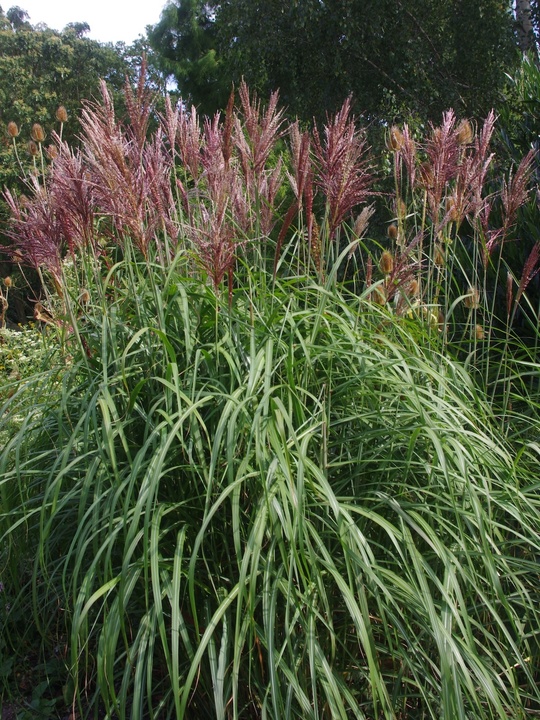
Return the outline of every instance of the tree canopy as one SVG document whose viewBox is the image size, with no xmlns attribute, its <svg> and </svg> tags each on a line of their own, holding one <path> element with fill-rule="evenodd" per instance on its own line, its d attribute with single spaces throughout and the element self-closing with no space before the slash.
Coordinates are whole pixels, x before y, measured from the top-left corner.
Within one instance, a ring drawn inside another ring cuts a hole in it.
<svg viewBox="0 0 540 720">
<path fill-rule="evenodd" d="M 64 105 L 70 113 L 77 113 L 83 98 L 89 99 L 97 94 L 100 78 L 104 78 L 113 88 L 120 90 L 124 83 L 128 68 L 123 58 L 112 45 L 104 45 L 82 36 L 85 24 L 73 24 L 60 33 L 50 29 L 37 29 L 27 24 L 17 25 L 9 23 L 0 28 L 0 120 L 4 125 L 13 120 L 22 128 L 29 128 L 35 121 L 46 125 L 53 121 L 58 104 Z"/>
<path fill-rule="evenodd" d="M 126 77 L 136 71 L 136 63 L 129 50 L 122 45 L 103 44 L 85 37 L 88 26 L 85 22 L 73 23 L 60 32 L 41 26 L 32 26 L 27 12 L 19 7 L 13 7 L 4 12 L 0 7 L 0 191 L 20 187 L 22 170 L 32 167 L 34 159 L 26 148 L 32 149 L 32 128 L 36 123 L 40 125 L 45 136 L 43 148 L 47 148 L 52 141 L 52 132 L 61 128 L 56 114 L 60 105 L 64 108 L 60 116 L 67 119 L 62 126 L 63 138 L 72 143 L 76 142 L 79 131 L 77 119 L 82 107 L 82 100 L 99 97 L 99 81 L 104 78 L 116 98 L 120 96 Z M 5 212 L 4 202 L 0 199 L 0 223 Z"/>
<path fill-rule="evenodd" d="M 499 0 L 379 0 L 172 0 L 164 9 L 160 21 L 149 33 L 150 43 L 161 57 L 162 68 L 176 78 L 181 94 L 206 112 L 223 106 L 231 86 L 244 78 L 249 86 L 265 95 L 277 88 L 290 113 L 306 119 L 321 118 L 338 107 L 346 96 L 352 93 L 356 111 L 369 118 L 398 118 L 412 113 L 422 118 L 437 118 L 448 106 L 469 115 L 483 115 L 496 101 L 507 71 L 518 54 L 511 3 Z"/>
<path fill-rule="evenodd" d="M 231 70 L 223 62 L 218 51 L 219 40 L 218 35 L 220 25 L 216 20 L 214 3 L 197 0 L 177 0 L 167 4 L 163 10 L 159 23 L 150 28 L 148 35 L 150 45 L 158 55 L 157 62 L 167 75 L 174 77 L 183 96 L 196 102 L 201 112 L 211 114 L 226 103 L 232 79 Z"/>
</svg>

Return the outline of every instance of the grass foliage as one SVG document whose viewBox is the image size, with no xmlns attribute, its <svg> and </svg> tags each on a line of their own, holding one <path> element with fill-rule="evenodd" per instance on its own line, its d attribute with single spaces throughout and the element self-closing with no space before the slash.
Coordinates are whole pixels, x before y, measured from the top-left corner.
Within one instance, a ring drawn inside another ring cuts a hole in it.
<svg viewBox="0 0 540 720">
<path fill-rule="evenodd" d="M 319 176 L 327 200 L 318 238 L 298 171 L 291 213 L 281 213 L 282 224 L 263 233 L 263 191 L 279 164 L 270 153 L 264 175 L 253 152 L 252 174 L 255 214 L 241 229 L 227 202 L 213 192 L 209 160 L 203 181 L 178 180 L 180 219 L 174 248 L 165 220 L 155 243 L 104 214 L 95 236 L 79 241 L 75 281 L 63 283 L 63 266 L 56 256 L 48 269 L 63 292 L 58 336 L 71 361 L 54 375 L 55 392 L 42 374 L 31 379 L 35 400 L 0 455 L 1 556 L 5 621 L 0 641 L 6 688 L 14 689 L 9 673 L 29 652 L 64 702 L 83 716 L 115 718 L 447 718 L 526 718 L 540 712 L 540 609 L 540 511 L 538 472 L 538 364 L 522 342 L 513 354 L 510 326 L 501 352 L 494 341 L 488 355 L 499 369 L 493 376 L 479 340 L 467 334 L 476 303 L 434 303 L 433 292 L 450 298 L 451 282 L 436 281 L 441 265 L 420 262 L 418 238 L 392 251 L 396 270 L 366 260 L 371 250 L 344 220 L 366 193 L 366 176 L 350 190 L 350 207 L 331 203 L 331 177 Z M 428 228 L 422 254 L 433 260 L 437 238 Z M 20 409 L 15 394 L 4 408 L 0 428 Z M 417 277 L 431 294 L 403 299 Z M 349 156 L 358 172 L 366 173 L 361 145 Z M 214 234 L 235 221 L 237 233 L 223 232 L 219 249 Z M 354 283 L 346 264 L 360 251 Z M 324 140 L 316 137 L 315 154 L 324 162 Z M 461 284 L 455 298 L 475 296 Z M 454 256 L 458 236 L 443 249 Z M 399 214 L 399 233 L 405 232 L 406 215 Z M 262 130 L 272 125 L 270 115 L 262 116 Z"/>
</svg>

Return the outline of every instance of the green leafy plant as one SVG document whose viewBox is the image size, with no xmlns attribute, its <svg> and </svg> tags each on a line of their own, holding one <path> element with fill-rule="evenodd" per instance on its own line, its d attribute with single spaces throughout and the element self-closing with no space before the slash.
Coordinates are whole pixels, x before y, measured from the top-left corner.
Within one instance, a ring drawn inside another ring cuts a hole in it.
<svg viewBox="0 0 540 720">
<path fill-rule="evenodd" d="M 502 230 L 480 221 L 493 196 L 486 193 L 491 115 L 475 141 L 449 114 L 415 154 L 406 128 L 389 140 L 396 163 L 396 236 L 377 247 L 365 235 L 372 212 L 373 167 L 347 104 L 313 136 L 289 127 L 290 156 L 275 160 L 286 132 L 275 95 L 265 110 L 243 85 L 238 110 L 231 101 L 224 119 L 199 121 L 195 111 L 167 107 L 156 135 L 147 132 L 152 109 L 142 78 L 137 91 L 126 90 L 131 125 L 120 127 L 105 87 L 102 104 L 84 110 L 82 148 L 77 154 L 62 146 L 47 181 L 25 205 L 8 193 L 16 251 L 51 279 L 62 295 L 47 307 L 70 361 L 54 391 L 36 399 L 0 455 L 1 527 L 5 553 L 3 581 L 11 596 L 2 652 L 16 652 L 20 638 L 40 636 L 39 655 L 46 660 L 61 646 L 66 700 L 75 712 L 113 717 L 324 718 L 524 718 L 539 710 L 539 549 L 537 362 L 514 363 L 511 323 L 506 323 L 507 346 L 490 358 L 504 357 L 503 379 L 521 384 L 525 435 L 518 434 L 518 414 L 491 392 L 489 362 L 476 374 L 474 349 L 460 338 L 478 298 L 461 283 L 484 266 L 489 239 L 504 247 Z M 445 202 L 451 191 L 461 188 L 467 168 L 474 180 L 479 211 L 458 223 Z M 526 195 L 527 159 L 499 195 L 504 206 Z M 21 406 L 15 394 L 0 419 L 0 431 Z M 435 256 L 444 234 L 444 266 Z M 484 305 L 488 327 L 495 305 Z M 476 242 L 469 263 L 463 249 Z M 64 254 L 73 258 L 67 280 Z M 286 176 L 292 192 L 279 191 Z M 536 271 L 534 257 L 523 276 Z"/>
</svg>

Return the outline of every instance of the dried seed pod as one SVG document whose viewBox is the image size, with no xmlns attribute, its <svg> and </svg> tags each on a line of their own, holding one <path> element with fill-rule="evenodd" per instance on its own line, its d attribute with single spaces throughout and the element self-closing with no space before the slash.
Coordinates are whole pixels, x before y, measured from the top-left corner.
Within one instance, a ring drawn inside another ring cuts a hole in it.
<svg viewBox="0 0 540 720">
<path fill-rule="evenodd" d="M 60 106 L 59 106 L 56 112 L 56 118 L 59 122 L 63 123 L 67 122 L 68 118 L 68 116 L 66 108 L 62 105 Z"/>
<path fill-rule="evenodd" d="M 395 199 L 394 205 L 397 217 L 403 218 L 406 216 L 407 212 L 407 206 L 405 202 L 400 198 L 399 197 Z"/>
<path fill-rule="evenodd" d="M 58 156 L 58 150 L 56 146 L 52 144 L 48 146 L 47 150 L 47 154 L 50 159 L 53 160 Z"/>
<path fill-rule="evenodd" d="M 473 129 L 470 122 L 466 118 L 459 123 L 456 136 L 459 144 L 463 145 L 471 143 L 474 137 Z"/>
<path fill-rule="evenodd" d="M 397 225 L 393 223 L 393 224 L 389 225 L 387 229 L 387 233 L 388 237 L 392 240 L 396 240 L 398 235 L 398 229 Z"/>
<path fill-rule="evenodd" d="M 417 297 L 419 294 L 419 284 L 417 280 L 413 278 L 409 282 L 406 289 L 407 294 L 411 297 Z"/>
<path fill-rule="evenodd" d="M 11 277 L 10 276 L 6 276 L 3 281 L 6 288 L 8 288 L 8 289 L 13 286 L 13 282 Z"/>
<path fill-rule="evenodd" d="M 32 139 L 28 144 L 28 152 L 34 157 L 39 155 L 39 149 L 37 144 Z"/>
<path fill-rule="evenodd" d="M 476 340 L 480 341 L 484 340 L 485 336 L 485 332 L 483 326 L 479 324 L 477 324 L 476 323 L 474 332 Z"/>
<path fill-rule="evenodd" d="M 445 264 L 445 257 L 444 252 L 440 245 L 436 245 L 433 256 L 433 260 L 434 264 L 438 267 L 443 267 Z"/>
<path fill-rule="evenodd" d="M 387 300 L 385 288 L 381 286 L 376 286 L 371 292 L 369 296 L 370 300 L 376 304 L 382 306 L 386 305 Z"/>
<path fill-rule="evenodd" d="M 17 137 L 19 134 L 19 129 L 17 125 L 14 121 L 10 121 L 7 126 L 7 131 L 9 136 L 13 138 Z"/>
<path fill-rule="evenodd" d="M 42 127 L 39 123 L 34 123 L 32 127 L 31 134 L 32 139 L 37 143 L 42 143 L 45 139 L 45 133 Z"/>
<path fill-rule="evenodd" d="M 456 205 L 455 199 L 451 197 L 446 198 L 445 207 L 446 212 L 449 221 L 455 222 L 458 220 L 459 214 Z"/>
<path fill-rule="evenodd" d="M 388 251 L 384 251 L 381 256 L 379 263 L 379 267 L 381 271 L 384 275 L 388 275 L 392 273 L 394 266 L 394 259 L 392 254 Z"/>
<path fill-rule="evenodd" d="M 426 161 L 420 165 L 419 170 L 419 179 L 421 186 L 427 189 L 433 187 L 434 181 L 433 171 L 432 167 L 430 163 Z"/>
<path fill-rule="evenodd" d="M 477 309 L 480 304 L 480 292 L 476 287 L 470 286 L 467 294 L 464 299 L 464 304 L 466 308 L 471 309 Z"/>
<path fill-rule="evenodd" d="M 400 150 L 404 147 L 405 141 L 403 134 L 400 129 L 396 126 L 392 126 L 389 132 L 387 141 L 387 145 L 388 149 L 392 151 L 396 151 Z"/>
</svg>

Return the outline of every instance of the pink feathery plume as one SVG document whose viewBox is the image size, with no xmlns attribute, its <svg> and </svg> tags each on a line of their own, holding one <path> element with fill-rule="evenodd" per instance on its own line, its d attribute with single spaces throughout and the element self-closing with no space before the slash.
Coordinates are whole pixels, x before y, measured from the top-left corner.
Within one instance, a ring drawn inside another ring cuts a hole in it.
<svg viewBox="0 0 540 720">
<path fill-rule="evenodd" d="M 540 242 L 537 242 L 533 247 L 524 265 L 515 299 L 515 305 L 517 306 L 523 294 L 531 281 L 539 271 L 538 262 L 540 258 Z"/>
<path fill-rule="evenodd" d="M 324 128 L 324 140 L 315 127 L 313 137 L 314 150 L 317 163 L 316 185 L 321 189 L 327 201 L 329 210 L 329 236 L 333 237 L 347 214 L 356 206 L 365 202 L 372 192 L 373 177 L 367 159 L 368 148 L 365 138 L 355 127 L 354 118 L 350 118 L 351 98 L 345 100 L 341 109 L 333 118 L 329 118 Z"/>
</svg>

